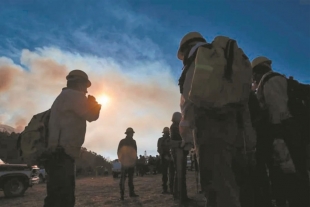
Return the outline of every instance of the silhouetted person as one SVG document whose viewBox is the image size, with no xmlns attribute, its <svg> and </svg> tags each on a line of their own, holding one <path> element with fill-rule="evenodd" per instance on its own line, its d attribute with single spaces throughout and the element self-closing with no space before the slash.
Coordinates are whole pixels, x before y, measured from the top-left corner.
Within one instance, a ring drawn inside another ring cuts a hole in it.
<svg viewBox="0 0 310 207">
<path fill-rule="evenodd" d="M 125 131 L 126 137 L 119 142 L 117 153 L 121 164 L 121 177 L 119 185 L 120 187 L 120 200 L 124 200 L 125 183 L 126 177 L 127 176 L 128 176 L 128 180 L 129 194 L 130 197 L 138 197 L 138 196 L 134 191 L 133 179 L 134 173 L 134 167 L 136 163 L 137 153 L 137 148 L 136 141 L 133 139 L 134 131 L 132 128 L 127 128 L 126 133 Z"/>
<path fill-rule="evenodd" d="M 156 155 L 156 159 L 155 157 L 156 163 L 156 169 L 157 173 L 161 173 L 161 160 L 159 155 Z"/>
<path fill-rule="evenodd" d="M 278 205 L 285 205 L 288 200 L 290 206 L 299 207 L 304 207 L 309 206 L 309 180 L 306 161 L 306 142 L 305 138 L 302 134 L 302 128 L 292 113 L 293 108 L 290 108 L 290 101 L 288 95 L 288 81 L 284 76 L 272 70 L 272 61 L 265 57 L 257 57 L 252 62 L 254 84 L 257 86 L 257 90 L 256 95 L 263 113 L 267 114 L 257 127 L 258 134 L 265 133 L 264 137 L 270 139 L 264 139 L 264 144 L 263 155 L 269 163 L 269 173 L 272 185 L 272 190 Z M 286 154 L 285 158 L 281 155 Z"/>
<path fill-rule="evenodd" d="M 201 188 L 207 201 L 206 206 L 228 207 L 229 206 L 240 207 L 239 194 L 239 187 L 235 179 L 236 175 L 232 168 L 232 164 L 237 146 L 238 139 L 244 138 L 243 133 L 238 137 L 239 132 L 241 128 L 248 129 L 248 126 L 240 126 L 250 122 L 245 103 L 250 88 L 251 80 L 250 63 L 248 59 L 236 42 L 228 37 L 218 36 L 211 43 L 207 43 L 206 39 L 198 32 L 189 32 L 181 39 L 177 53 L 178 59 L 183 62 L 183 70 L 179 80 L 180 91 L 181 95 L 180 100 L 180 105 L 182 116 L 179 126 L 183 149 L 187 151 L 194 147 L 195 149 L 199 166 Z M 251 137 L 251 144 L 247 143 L 247 148 L 255 147 L 254 137 Z M 237 122 L 239 116 L 248 120 Z M 238 70 L 237 74 L 234 70 Z M 243 86 L 239 85 L 241 82 Z"/>
<path fill-rule="evenodd" d="M 172 147 L 171 150 L 172 157 L 173 162 L 172 163 L 174 167 L 175 172 L 171 176 L 174 181 L 173 194 L 175 199 L 182 199 L 182 202 L 186 202 L 192 200 L 188 198 L 187 193 L 186 178 L 187 160 L 187 156 L 189 152 L 189 151 L 184 150 L 181 146 L 182 139 L 179 132 L 179 124 L 182 116 L 180 112 L 175 112 L 172 116 L 172 123 L 170 127 L 170 132 L 171 140 L 175 141 L 177 141 L 173 143 L 179 143 L 176 147 Z M 180 156 L 181 162 L 182 163 L 177 163 L 178 159 L 179 161 L 178 156 Z M 179 191 L 179 187 L 180 183 L 182 185 L 181 187 L 181 191 Z M 181 154 L 177 153 L 178 149 Z"/>
<path fill-rule="evenodd" d="M 101 106 L 98 104 L 93 96 L 86 97 L 87 89 L 91 84 L 86 73 L 80 70 L 72 70 L 67 77 L 67 87 L 62 89 L 62 91 L 53 104 L 51 108 L 51 113 L 49 123 L 48 149 L 51 153 L 44 165 L 44 166 L 49 178 L 47 181 L 47 195 L 44 201 L 44 207 L 71 207 L 75 205 L 75 159 L 79 157 L 81 147 L 84 142 L 86 130 L 86 121 L 91 122 L 98 119 Z"/>
<path fill-rule="evenodd" d="M 140 157 L 138 161 L 138 165 L 136 166 L 138 166 L 138 170 L 137 170 L 139 175 L 143 177 L 145 173 L 145 170 L 146 160 L 144 156 L 140 155 L 139 157 Z"/>
<path fill-rule="evenodd" d="M 163 189 L 162 194 L 166 194 L 168 193 L 167 189 L 168 189 L 167 183 L 168 185 L 168 174 L 172 175 L 174 169 L 172 169 L 171 155 L 170 152 L 170 134 L 168 126 L 163 129 L 163 135 L 162 137 L 158 139 L 157 148 L 157 150 L 160 155 L 161 160 L 162 178 L 162 187 Z M 173 192 L 173 181 L 171 177 L 169 180 L 169 184 L 170 192 Z"/>
<path fill-rule="evenodd" d="M 148 161 L 148 167 L 150 171 L 150 174 L 156 174 L 155 171 L 156 166 L 155 163 L 156 165 L 155 158 L 151 155 L 150 154 Z"/>
</svg>

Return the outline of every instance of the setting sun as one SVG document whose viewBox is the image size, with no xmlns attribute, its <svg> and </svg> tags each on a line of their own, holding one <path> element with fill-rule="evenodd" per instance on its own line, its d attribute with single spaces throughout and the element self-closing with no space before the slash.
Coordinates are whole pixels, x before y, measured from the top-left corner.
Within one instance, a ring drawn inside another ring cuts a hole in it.
<svg viewBox="0 0 310 207">
<path fill-rule="evenodd" d="M 101 106 L 106 106 L 110 100 L 110 98 L 109 97 L 105 95 L 100 95 L 102 96 L 99 96 L 97 100 L 99 104 L 103 105 Z"/>
</svg>

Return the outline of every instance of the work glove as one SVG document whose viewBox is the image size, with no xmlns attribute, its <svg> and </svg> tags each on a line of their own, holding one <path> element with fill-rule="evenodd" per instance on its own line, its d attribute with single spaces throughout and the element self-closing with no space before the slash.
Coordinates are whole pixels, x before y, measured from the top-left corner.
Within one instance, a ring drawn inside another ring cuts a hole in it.
<svg viewBox="0 0 310 207">
<path fill-rule="evenodd" d="M 98 104 L 98 102 L 97 102 L 95 97 L 91 95 L 87 95 L 89 96 L 87 98 L 90 103 L 94 103 Z"/>
<path fill-rule="evenodd" d="M 93 113 L 95 113 L 101 109 L 101 104 L 100 104 L 97 102 L 95 97 L 91 95 L 88 95 L 87 100 L 88 98 L 88 102 L 90 105 L 91 110 L 95 112 Z"/>
</svg>

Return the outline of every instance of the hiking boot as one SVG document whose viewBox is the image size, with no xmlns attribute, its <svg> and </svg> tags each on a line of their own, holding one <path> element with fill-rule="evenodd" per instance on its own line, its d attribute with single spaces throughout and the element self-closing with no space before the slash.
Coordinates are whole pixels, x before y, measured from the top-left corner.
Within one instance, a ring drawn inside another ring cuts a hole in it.
<svg viewBox="0 0 310 207">
<path fill-rule="evenodd" d="M 131 192 L 130 197 L 138 197 L 140 196 L 134 193 L 132 193 Z"/>
</svg>

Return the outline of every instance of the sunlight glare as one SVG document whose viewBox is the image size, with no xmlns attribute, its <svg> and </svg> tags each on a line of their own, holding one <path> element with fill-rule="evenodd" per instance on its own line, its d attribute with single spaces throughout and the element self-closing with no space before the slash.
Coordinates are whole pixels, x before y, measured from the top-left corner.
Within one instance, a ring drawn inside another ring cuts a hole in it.
<svg viewBox="0 0 310 207">
<path fill-rule="evenodd" d="M 105 95 L 102 95 L 97 98 L 97 102 L 103 106 L 105 106 L 109 103 L 110 99 L 109 97 Z"/>
</svg>

